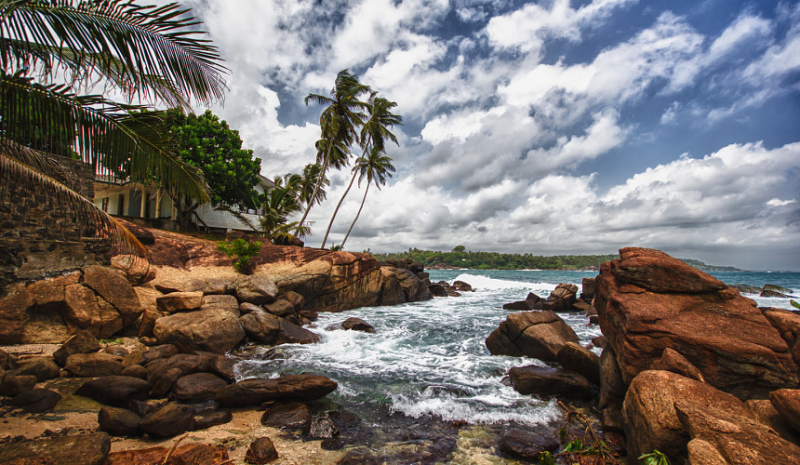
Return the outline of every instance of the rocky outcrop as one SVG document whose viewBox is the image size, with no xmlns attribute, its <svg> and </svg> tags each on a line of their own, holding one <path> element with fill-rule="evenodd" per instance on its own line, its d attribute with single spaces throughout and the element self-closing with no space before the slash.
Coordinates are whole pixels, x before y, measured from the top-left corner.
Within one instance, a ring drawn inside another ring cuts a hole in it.
<svg viewBox="0 0 800 465">
<path fill-rule="evenodd" d="M 602 265 L 597 282 L 595 301 L 602 330 L 614 351 L 624 381 L 628 383 L 662 357 L 666 348 L 673 349 L 699 370 L 706 382 L 717 388 L 745 399 L 756 397 L 763 398 L 773 389 L 798 387 L 797 366 L 789 351 L 790 347 L 778 331 L 750 299 L 744 297 L 718 280 L 657 250 L 636 248 L 620 249 L 620 259 Z"/>
<path fill-rule="evenodd" d="M 533 311 L 510 314 L 486 340 L 486 345 L 492 355 L 526 356 L 550 362 L 557 362 L 557 354 L 567 342 L 580 342 L 577 334 L 556 313 L 549 311 Z"/>
<path fill-rule="evenodd" d="M 556 287 L 550 294 L 546 300 L 541 303 L 541 308 L 545 310 L 558 311 L 569 311 L 574 309 L 573 305 L 577 300 L 576 296 L 578 289 L 577 285 L 565 283 L 559 283 Z"/>
<path fill-rule="evenodd" d="M 246 333 L 238 319 L 229 311 L 222 309 L 208 309 L 195 311 L 176 313 L 156 320 L 154 326 L 153 333 L 159 344 L 171 344 L 186 352 L 197 350 L 218 353 L 228 352 L 241 342 Z"/>
</svg>

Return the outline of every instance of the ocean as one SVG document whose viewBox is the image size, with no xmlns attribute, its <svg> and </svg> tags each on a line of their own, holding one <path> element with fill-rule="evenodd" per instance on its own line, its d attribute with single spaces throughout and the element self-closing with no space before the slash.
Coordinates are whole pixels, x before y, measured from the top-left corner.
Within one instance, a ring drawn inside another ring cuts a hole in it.
<svg viewBox="0 0 800 465">
<path fill-rule="evenodd" d="M 510 313 L 500 307 L 505 303 L 524 299 L 530 291 L 544 298 L 560 283 L 574 283 L 580 287 L 583 278 L 596 276 L 597 272 L 555 271 L 451 270 L 431 270 L 432 282 L 462 280 L 478 290 L 458 296 L 389 307 L 368 307 L 337 313 L 323 313 L 309 329 L 321 335 L 321 343 L 308 345 L 284 345 L 273 348 L 251 347 L 236 366 L 237 377 L 274 377 L 280 374 L 309 373 L 322 374 L 338 382 L 340 387 L 315 408 L 347 411 L 358 415 L 370 433 L 353 440 L 384 451 L 386 443 L 402 441 L 405 436 L 391 432 L 422 429 L 446 446 L 434 456 L 450 457 L 457 448 L 459 432 L 435 426 L 454 424 L 482 425 L 495 435 L 510 427 L 532 428 L 555 424 L 564 420 L 555 400 L 519 394 L 509 386 L 505 375 L 511 367 L 545 364 L 534 359 L 490 355 L 483 341 Z M 800 296 L 800 273 L 712 272 L 726 284 L 746 284 L 759 287 L 769 283 L 791 289 Z M 590 324 L 581 311 L 559 314 L 578 334 L 583 345 L 590 344 L 593 337 L 601 335 L 599 327 Z M 342 322 L 349 317 L 361 318 L 374 326 L 374 334 L 339 329 Z M 745 293 L 761 306 L 792 309 L 788 298 L 765 298 Z M 456 437 L 435 438 L 437 434 Z"/>
</svg>

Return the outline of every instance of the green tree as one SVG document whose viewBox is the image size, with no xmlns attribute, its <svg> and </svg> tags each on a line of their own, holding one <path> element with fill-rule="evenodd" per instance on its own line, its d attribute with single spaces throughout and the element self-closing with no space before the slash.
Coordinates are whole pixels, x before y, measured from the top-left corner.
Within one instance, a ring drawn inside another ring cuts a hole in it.
<svg viewBox="0 0 800 465">
<path fill-rule="evenodd" d="M 461 245 L 457 245 L 452 251 L 452 252 L 457 253 L 461 253 L 463 254 L 466 250 L 465 246 Z"/>
<path fill-rule="evenodd" d="M 359 174 L 359 187 L 362 180 L 366 179 L 366 186 L 360 207 L 343 240 L 340 247 L 343 248 L 362 210 L 368 194 L 370 185 L 374 182 L 378 189 L 387 182 L 387 178 L 392 176 L 391 172 L 395 171 L 394 167 L 391 163 L 391 158 L 387 156 L 378 147 L 374 146 L 366 158 L 360 158 L 357 162 L 356 168 Z"/>
<path fill-rule="evenodd" d="M 241 210 L 255 207 L 258 193 L 254 188 L 259 181 L 261 162 L 259 158 L 253 159 L 252 150 L 241 149 L 242 142 L 237 131 L 230 129 L 226 121 L 220 119 L 209 110 L 200 115 L 185 114 L 180 108 L 168 111 L 172 121 L 172 132 L 176 140 L 179 157 L 185 162 L 200 169 L 208 183 L 210 198 L 214 206 L 221 204 L 233 209 Z M 189 227 L 191 214 L 202 204 L 197 200 L 174 192 L 173 198 L 180 198 L 176 203 L 178 210 L 178 222 L 184 230 Z"/>
<path fill-rule="evenodd" d="M 339 72 L 329 97 L 318 94 L 309 94 L 305 99 L 306 106 L 311 102 L 326 106 L 320 117 L 321 138 L 317 143 L 318 161 L 321 165 L 321 176 L 314 188 L 311 198 L 316 200 L 316 194 L 329 166 L 339 163 L 344 165 L 349 157 L 349 147 L 358 140 L 357 126 L 362 125 L 365 116 L 361 111 L 367 108 L 367 103 L 359 100 L 360 96 L 369 91 L 368 87 L 360 84 L 355 76 L 345 69 Z M 313 204 L 311 201 L 307 207 L 298 225 L 302 227 Z"/>
<path fill-rule="evenodd" d="M 189 10 L 172 3 L 160 6 L 136 4 L 125 0 L 83 1 L 71 0 L 0 0 L 0 122 L 29 121 L 40 125 L 40 134 L 6 129 L 0 135 L 0 184 L 36 191 L 38 195 L 51 199 L 50 205 L 67 205 L 81 223 L 95 229 L 97 234 L 113 238 L 117 244 L 136 250 L 138 243 L 88 200 L 54 180 L 64 170 L 56 155 L 44 151 L 70 140 L 69 152 L 75 152 L 93 167 L 103 166 L 129 172 L 131 181 L 146 181 L 155 177 L 166 188 L 178 190 L 195 199 L 209 199 L 200 171 L 183 162 L 172 152 L 170 143 L 164 139 L 161 114 L 153 112 L 146 106 L 118 103 L 99 95 L 78 95 L 75 90 L 98 83 L 98 76 L 108 89 L 124 94 L 127 98 L 159 101 L 170 106 L 183 105 L 192 97 L 207 104 L 223 96 L 224 84 L 218 51 L 202 34 Z M 68 78 L 67 84 L 52 84 L 56 76 Z M 54 143 L 48 145 L 41 140 L 43 134 Z"/>
<path fill-rule="evenodd" d="M 260 208 L 261 212 L 259 217 L 261 230 L 266 238 L 274 241 L 290 239 L 292 236 L 289 231 L 296 230 L 298 226 L 297 222 L 290 222 L 289 218 L 293 215 L 302 211 L 302 206 L 295 194 L 291 186 L 276 186 L 267 190 L 261 198 Z M 307 229 L 299 229 L 299 236 L 307 235 Z"/>
<path fill-rule="evenodd" d="M 363 149 L 361 156 L 362 160 L 372 148 L 376 148 L 380 151 L 385 151 L 385 142 L 387 138 L 399 145 L 396 136 L 390 131 L 391 127 L 402 124 L 402 117 L 391 113 L 391 109 L 397 106 L 397 103 L 377 96 L 377 92 L 372 92 L 368 101 L 367 109 L 369 117 L 365 122 L 361 130 L 360 144 Z M 351 189 L 359 171 L 357 165 L 353 170 L 353 174 L 347 188 L 338 203 L 332 215 L 323 240 L 321 247 L 325 247 L 334 220 L 345 198 Z"/>
</svg>

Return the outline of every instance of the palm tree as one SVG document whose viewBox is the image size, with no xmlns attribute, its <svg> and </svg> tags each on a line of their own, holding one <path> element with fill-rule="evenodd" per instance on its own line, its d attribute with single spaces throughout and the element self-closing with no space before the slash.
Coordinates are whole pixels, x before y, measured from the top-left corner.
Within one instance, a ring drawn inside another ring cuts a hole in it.
<svg viewBox="0 0 800 465">
<path fill-rule="evenodd" d="M 372 147 L 376 147 L 382 152 L 385 147 L 385 141 L 387 137 L 399 146 L 396 136 L 388 129 L 396 125 L 402 125 L 402 117 L 394 114 L 389 111 L 398 104 L 377 96 L 377 92 L 372 92 L 368 101 L 368 109 L 369 118 L 364 124 L 361 130 L 361 146 L 363 150 L 361 158 L 364 158 Z M 356 178 L 358 169 L 354 167 L 351 180 L 336 207 L 332 215 L 321 246 L 324 249 L 334 220 L 345 198 L 348 194 L 353 185 Z"/>
<path fill-rule="evenodd" d="M 358 96 L 369 91 L 368 87 L 360 84 L 355 76 L 345 69 L 338 73 L 334 87 L 330 93 L 330 97 L 311 93 L 304 99 L 307 106 L 311 101 L 326 106 L 320 117 L 320 122 L 322 138 L 317 142 L 318 156 L 318 163 L 321 163 L 321 175 L 310 198 L 315 200 L 321 181 L 330 165 L 335 164 L 344 165 L 349 157 L 349 147 L 358 140 L 357 126 L 363 124 L 364 114 L 360 112 L 367 107 L 367 103 L 360 101 Z M 314 202 L 307 204 L 306 211 L 298 224 L 302 227 Z"/>
<path fill-rule="evenodd" d="M 366 179 L 367 183 L 360 207 L 340 246 L 342 250 L 363 208 L 369 189 L 371 183 L 374 182 L 378 189 L 387 182 L 387 177 L 392 177 L 391 173 L 395 171 L 395 167 L 391 163 L 391 158 L 385 155 L 383 151 L 374 146 L 366 158 L 360 158 L 354 168 L 358 170 L 359 176 L 359 187 L 362 180 Z"/>
<path fill-rule="evenodd" d="M 261 230 L 266 238 L 271 240 L 284 239 L 291 236 L 290 231 L 298 227 L 297 222 L 289 222 L 288 218 L 293 215 L 302 211 L 302 206 L 296 197 L 292 187 L 288 186 L 275 186 L 266 191 L 261 200 L 261 205 L 260 222 Z M 308 232 L 301 229 L 299 235 L 304 236 Z"/>
<path fill-rule="evenodd" d="M 81 1 L 77 0 L 0 0 L 0 184 L 11 187 L 0 191 L 0 201 L 5 204 L 24 191 L 50 198 L 48 208 L 60 208 L 100 237 L 110 237 L 116 245 L 141 252 L 141 246 L 118 223 L 63 183 L 69 177 L 60 158 L 47 150 L 59 146 L 59 152 L 72 152 L 95 170 L 101 166 L 115 173 L 128 173 L 130 181 L 142 182 L 155 177 L 163 188 L 175 188 L 194 198 L 208 200 L 204 181 L 198 170 L 182 162 L 176 155 L 165 135 L 169 126 L 162 114 L 146 106 L 114 102 L 100 95 L 79 95 L 73 90 L 103 82 L 106 89 L 121 92 L 129 100 L 158 100 L 170 106 L 187 106 L 191 97 L 207 104 L 221 98 L 225 86 L 218 51 L 196 28 L 198 22 L 176 3 L 145 6 L 126 0 Z M 17 212 L 32 222 L 37 221 L 24 205 Z M 19 130 L 26 125 L 39 127 L 37 133 Z M 54 228 L 49 231 L 56 236 L 60 232 Z M 52 83 L 65 78 L 66 84 Z"/>
</svg>

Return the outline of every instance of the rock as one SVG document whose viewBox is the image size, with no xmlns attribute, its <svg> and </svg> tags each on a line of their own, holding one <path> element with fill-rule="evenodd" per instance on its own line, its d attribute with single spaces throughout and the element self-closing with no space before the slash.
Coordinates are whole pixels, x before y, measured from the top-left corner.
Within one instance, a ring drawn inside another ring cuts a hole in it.
<svg viewBox="0 0 800 465">
<path fill-rule="evenodd" d="M 430 300 L 432 297 L 426 283 L 415 274 L 415 272 L 409 270 L 398 268 L 393 272 L 398 280 L 408 302 L 413 302 Z"/>
<path fill-rule="evenodd" d="M 331 417 L 329 412 L 323 412 L 315 417 L 308 423 L 304 429 L 303 434 L 308 437 L 322 439 L 331 439 L 339 435 L 339 431 Z"/>
<path fill-rule="evenodd" d="M 133 364 L 128 366 L 124 368 L 120 374 L 121 376 L 134 377 L 142 379 L 146 379 L 148 373 L 147 372 L 146 368 L 142 366 L 137 364 Z"/>
<path fill-rule="evenodd" d="M 92 290 L 80 284 L 74 284 L 65 287 L 65 302 L 64 315 L 67 322 L 67 327 L 76 327 L 71 333 L 77 332 L 80 328 L 90 332 L 95 338 L 109 338 L 124 327 L 124 321 L 117 310 L 103 299 L 97 297 Z"/>
<path fill-rule="evenodd" d="M 454 281 L 453 286 L 457 291 L 466 292 L 474 292 L 475 290 L 471 285 L 465 282 L 459 280 L 455 280 L 457 281 Z"/>
<path fill-rule="evenodd" d="M 139 428 L 150 436 L 159 437 L 171 437 L 184 432 L 193 430 L 195 426 L 195 421 L 193 417 L 191 408 L 180 404 L 169 402 L 159 409 L 145 416 L 139 424 Z"/>
<path fill-rule="evenodd" d="M 652 363 L 649 369 L 652 370 L 659 370 L 670 371 L 701 382 L 705 382 L 702 373 L 684 357 L 679 353 L 669 348 L 665 348 L 662 357 Z"/>
<path fill-rule="evenodd" d="M 363 320 L 359 318 L 354 317 L 350 317 L 342 323 L 342 328 L 346 330 L 352 330 L 365 332 L 370 333 L 375 333 L 375 330 L 373 326 Z"/>
<path fill-rule="evenodd" d="M 87 331 L 78 331 L 61 346 L 54 352 L 53 356 L 55 360 L 59 365 L 64 366 L 67 358 L 71 355 L 81 353 L 90 353 L 99 351 L 101 348 L 99 341 Z"/>
<path fill-rule="evenodd" d="M 519 301 L 508 303 L 503 305 L 502 308 L 506 310 L 523 311 L 528 311 L 534 308 L 532 304 L 526 300 Z"/>
<path fill-rule="evenodd" d="M 751 413 L 754 419 L 771 428 L 783 438 L 796 444 L 800 443 L 800 436 L 786 423 L 770 401 L 766 399 L 752 399 L 745 402 L 746 407 Z"/>
<path fill-rule="evenodd" d="M 105 376 L 87 381 L 76 391 L 77 395 L 87 397 L 104 404 L 113 405 L 123 405 L 130 400 L 143 400 L 147 398 L 148 382 L 140 378 L 125 376 Z"/>
<path fill-rule="evenodd" d="M 107 353 L 99 352 L 84 354 L 80 353 L 71 355 L 67 358 L 65 365 L 66 370 L 75 376 L 86 377 L 94 377 L 114 375 L 119 375 L 123 369 L 122 358 Z"/>
<path fill-rule="evenodd" d="M 210 373 L 195 373 L 178 378 L 172 388 L 172 395 L 179 401 L 190 403 L 196 403 L 214 399 L 217 391 L 223 387 L 229 385 L 226 381 Z"/>
<path fill-rule="evenodd" d="M 236 296 L 240 302 L 246 302 L 258 305 L 268 304 L 275 301 L 278 294 L 278 289 L 275 283 L 269 277 L 261 275 L 252 275 L 245 278 L 236 285 Z"/>
<path fill-rule="evenodd" d="M 750 418 L 749 412 L 742 401 L 730 394 L 718 390 L 707 384 L 667 371 L 644 371 L 634 378 L 626 394 L 623 407 L 623 415 L 629 455 L 635 457 L 656 449 L 667 455 L 672 463 L 683 463 L 679 460 L 686 456 L 686 445 L 690 438 L 688 433 L 678 416 L 675 406 L 679 401 L 684 405 L 701 409 L 714 409 L 718 415 L 724 415 L 729 418 Z"/>
<path fill-rule="evenodd" d="M 9 401 L 10 405 L 24 410 L 30 413 L 40 413 L 49 411 L 53 409 L 57 403 L 61 400 L 62 396 L 56 392 L 46 389 L 32 389 L 19 394 Z"/>
<path fill-rule="evenodd" d="M 162 345 L 154 346 L 149 348 L 142 356 L 139 362 L 144 365 L 154 360 L 164 358 L 168 358 L 178 354 L 179 352 L 177 347 L 171 344 L 164 344 Z"/>
<path fill-rule="evenodd" d="M 575 302 L 578 288 L 575 284 L 559 283 L 551 293 L 543 304 L 543 309 L 546 310 L 559 311 L 572 310 Z"/>
<path fill-rule="evenodd" d="M 701 439 L 710 445 L 731 464 L 792 465 L 800 461 L 800 447 L 783 439 L 768 427 L 745 416 L 732 416 L 727 412 L 717 411 L 716 409 L 694 405 L 689 402 L 675 401 L 675 407 L 679 420 L 693 440 Z"/>
<path fill-rule="evenodd" d="M 265 410 L 260 422 L 266 426 L 277 428 L 281 428 L 296 429 L 294 428 L 304 429 L 309 423 L 311 419 L 311 415 L 308 407 L 305 403 L 299 402 L 289 402 L 275 405 Z"/>
<path fill-rule="evenodd" d="M 225 310 L 214 309 L 176 313 L 157 320 L 154 329 L 154 334 L 160 344 L 173 344 L 182 351 L 187 352 L 198 350 L 216 353 L 225 353 L 234 348 L 245 337 L 245 332 L 238 320 L 233 314 Z"/>
<path fill-rule="evenodd" d="M 587 302 L 591 302 L 594 297 L 596 290 L 596 278 L 582 278 L 582 290 L 580 298 Z"/>
<path fill-rule="evenodd" d="M 601 335 L 594 338 L 592 338 L 592 344 L 596 347 L 603 349 L 605 349 L 608 345 L 608 339 L 604 336 Z"/>
<path fill-rule="evenodd" d="M 181 446 L 174 450 L 167 465 L 216 465 L 229 462 L 229 455 L 224 446 L 193 443 Z M 147 465 L 162 464 L 169 450 L 165 447 L 156 447 L 152 448 L 128 450 L 111 453 L 105 465 Z"/>
<path fill-rule="evenodd" d="M 591 385 L 587 379 L 579 374 L 546 367 L 530 366 L 510 368 L 509 373 L 513 388 L 522 394 L 535 394 L 541 396 L 562 396 L 570 398 L 583 399 L 590 398 L 592 394 Z"/>
<path fill-rule="evenodd" d="M 162 312 L 171 313 L 196 310 L 201 308 L 203 300 L 203 292 L 199 291 L 192 292 L 174 292 L 161 296 L 156 299 L 157 309 Z"/>
<path fill-rule="evenodd" d="M 692 439 L 687 445 L 687 463 L 694 465 L 730 465 L 729 463 L 712 444 L 701 439 Z"/>
<path fill-rule="evenodd" d="M 448 293 L 447 288 L 441 284 L 437 283 L 433 283 L 428 287 L 431 294 L 435 297 L 447 297 Z"/>
<path fill-rule="evenodd" d="M 244 302 L 239 305 L 240 315 L 240 316 L 246 314 L 250 313 L 254 311 L 265 311 L 263 307 L 249 303 L 245 302 Z"/>
<path fill-rule="evenodd" d="M 228 311 L 238 318 L 241 314 L 238 301 L 233 295 L 207 295 L 203 297 L 201 309 L 209 309 L 213 308 L 218 309 L 223 309 Z"/>
<path fill-rule="evenodd" d="M 594 384 L 600 385 L 600 357 L 594 353 L 574 342 L 567 342 L 562 347 L 557 354 L 557 362 L 565 369 L 580 374 Z"/>
<path fill-rule="evenodd" d="M 529 431 L 514 429 L 502 435 L 499 442 L 499 451 L 512 458 L 532 462 L 539 462 L 542 452 L 549 452 L 554 453 L 559 449 L 560 445 L 557 437 L 549 437 Z"/>
<path fill-rule="evenodd" d="M 772 404 L 781 417 L 795 432 L 800 433 L 800 390 L 796 389 L 781 389 L 769 393 L 769 399 Z"/>
<path fill-rule="evenodd" d="M 249 337 L 255 341 L 264 344 L 275 345 L 287 343 L 295 343 L 306 344 L 319 342 L 319 336 L 307 330 L 284 319 L 260 310 L 255 310 L 242 316 L 240 319 L 241 324 Z"/>
<path fill-rule="evenodd" d="M 566 342 L 580 342 L 576 333 L 557 315 L 550 311 L 528 312 L 510 314 L 486 340 L 487 349 L 494 355 L 526 356 L 546 361 L 556 361 L 558 352 Z"/>
<path fill-rule="evenodd" d="M 61 370 L 54 360 L 48 357 L 42 357 L 22 363 L 16 370 L 14 370 L 10 373 L 15 376 L 24 376 L 28 375 L 35 376 L 38 382 L 42 382 L 46 380 L 59 377 Z"/>
<path fill-rule="evenodd" d="M 613 348 L 625 382 L 629 384 L 634 377 L 662 356 L 664 349 L 671 348 L 682 355 L 699 370 L 708 384 L 744 399 L 764 397 L 774 389 L 798 386 L 797 366 L 780 334 L 749 298 L 745 298 L 716 279 L 661 252 L 649 249 L 628 248 L 620 251 L 621 259 L 601 265 L 595 300 L 602 330 Z"/>
<path fill-rule="evenodd" d="M 31 375 L 17 376 L 11 374 L 7 374 L 0 378 L 0 395 L 12 397 L 35 388 L 37 381 L 36 377 Z"/>
<path fill-rule="evenodd" d="M 53 465 L 103 465 L 109 453 L 110 447 L 110 441 L 107 434 L 102 432 L 41 439 L 27 440 L 5 444 L 0 449 L 0 463 L 5 463 L 14 460 L 44 457 L 51 458 Z"/>
<path fill-rule="evenodd" d="M 123 326 L 125 327 L 136 321 L 144 310 L 140 303 L 137 295 L 130 283 L 127 279 L 111 268 L 99 266 L 90 266 L 83 269 L 83 283 L 115 308 L 121 317 Z"/>
<path fill-rule="evenodd" d="M 320 375 L 287 375 L 274 379 L 247 379 L 225 387 L 218 392 L 215 400 L 221 405 L 227 407 L 240 407 L 260 405 L 269 400 L 286 401 L 308 401 L 320 398 L 335 390 L 338 386 L 336 382 Z"/>
<path fill-rule="evenodd" d="M 228 411 L 216 411 L 195 415 L 195 430 L 200 430 L 209 428 L 216 425 L 229 423 L 233 418 L 232 413 Z"/>
<path fill-rule="evenodd" d="M 278 454 L 271 440 L 267 437 L 260 437 L 253 440 L 248 449 L 245 456 L 245 462 L 249 464 L 266 464 L 278 459 Z"/>
<path fill-rule="evenodd" d="M 616 357 L 612 348 L 609 346 L 604 349 L 600 358 L 600 367 L 601 385 L 599 401 L 599 408 L 604 409 L 610 407 L 621 407 L 627 390 L 627 386 L 622 378 L 622 374 L 616 361 Z"/>
<path fill-rule="evenodd" d="M 99 411 L 98 418 L 99 430 L 104 431 L 114 436 L 140 436 L 142 433 L 138 426 L 141 421 L 141 417 L 126 409 L 110 407 L 105 406 Z"/>
<path fill-rule="evenodd" d="M 264 307 L 265 311 L 273 315 L 281 317 L 287 317 L 295 313 L 294 307 L 288 300 L 279 299 L 274 302 L 270 304 L 266 304 Z"/>
<path fill-rule="evenodd" d="M 150 393 L 151 397 L 164 397 L 170 392 L 174 384 L 179 378 L 193 373 L 206 372 L 213 373 L 228 381 L 233 381 L 234 378 L 231 361 L 221 355 L 203 353 L 198 355 L 192 354 L 178 354 L 168 358 L 157 359 L 147 364 Z"/>
<path fill-rule="evenodd" d="M 764 290 L 760 293 L 759 297 L 769 297 L 786 298 L 790 298 L 790 295 L 789 295 L 779 292 L 771 290 Z"/>
</svg>

